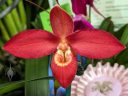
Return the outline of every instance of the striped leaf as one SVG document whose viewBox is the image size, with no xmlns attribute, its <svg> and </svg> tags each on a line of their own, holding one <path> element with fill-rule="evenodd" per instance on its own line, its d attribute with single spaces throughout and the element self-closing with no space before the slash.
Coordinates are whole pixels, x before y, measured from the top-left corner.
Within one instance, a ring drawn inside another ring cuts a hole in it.
<svg viewBox="0 0 128 96">
<path fill-rule="evenodd" d="M 46 79 L 39 79 L 40 78 L 47 77 L 48 75 L 48 57 L 43 57 L 45 58 L 36 59 L 26 60 L 26 64 L 25 68 L 26 66 L 25 73 L 25 80 L 28 81 L 34 79 L 38 79 L 36 80 L 28 82 L 25 83 L 25 96 L 48 96 L 49 92 L 48 84 L 48 80 Z"/>
</svg>

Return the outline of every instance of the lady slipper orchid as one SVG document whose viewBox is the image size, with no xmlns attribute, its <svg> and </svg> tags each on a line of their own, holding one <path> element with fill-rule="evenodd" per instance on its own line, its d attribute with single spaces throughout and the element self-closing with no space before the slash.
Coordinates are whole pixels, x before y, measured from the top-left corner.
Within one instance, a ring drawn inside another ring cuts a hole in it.
<svg viewBox="0 0 128 96">
<path fill-rule="evenodd" d="M 112 57 L 114 55 L 118 53 L 124 49 L 125 47 L 113 36 L 111 34 L 101 30 L 93 29 L 80 30 L 76 32 L 73 32 L 74 27 L 73 26 L 73 21 L 71 17 L 62 9 L 58 6 L 56 6 L 51 10 L 50 15 L 50 20 L 53 31 L 53 33 L 50 33 L 44 30 L 38 29 L 40 30 L 35 29 L 31 30 L 27 30 L 20 33 L 15 36 L 5 44 L 3 48 L 10 53 L 18 57 L 25 58 L 37 58 L 48 55 L 52 53 L 54 53 L 51 66 L 53 73 L 54 76 L 59 82 L 63 87 L 68 87 L 71 83 L 76 73 L 77 69 L 76 53 L 80 54 L 81 56 L 85 56 L 89 58 L 95 58 L 99 59 Z"/>
</svg>

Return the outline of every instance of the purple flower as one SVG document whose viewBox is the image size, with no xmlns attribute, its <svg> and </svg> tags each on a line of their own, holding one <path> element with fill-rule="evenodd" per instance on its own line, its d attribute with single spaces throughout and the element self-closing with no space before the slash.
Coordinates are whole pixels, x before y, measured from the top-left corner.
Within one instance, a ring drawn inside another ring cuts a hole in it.
<svg viewBox="0 0 128 96">
<path fill-rule="evenodd" d="M 72 7 L 73 11 L 76 15 L 81 14 L 87 15 L 86 8 L 86 4 L 85 0 L 71 0 L 72 4 Z"/>
<path fill-rule="evenodd" d="M 85 3 L 91 6 L 93 6 L 93 1 L 95 0 L 84 0 L 87 2 Z"/>
<path fill-rule="evenodd" d="M 91 6 L 93 6 L 93 0 L 71 0 L 72 4 L 72 7 L 73 11 L 76 15 L 81 14 L 87 15 L 87 11 L 86 8 L 87 10 L 86 6 L 87 4 Z"/>
<path fill-rule="evenodd" d="M 93 27 L 84 17 L 83 15 L 77 15 L 73 18 L 74 26 L 74 31 L 82 29 L 86 29 L 91 28 L 92 30 Z"/>
<path fill-rule="evenodd" d="M 95 1 L 93 0 L 71 0 L 72 4 L 72 8 L 74 13 L 77 15 L 82 14 L 86 16 L 87 14 L 87 9 L 86 5 L 88 5 L 92 7 L 95 12 L 104 18 L 105 18 L 104 15 L 101 14 L 98 9 L 94 6 L 93 2 Z"/>
</svg>

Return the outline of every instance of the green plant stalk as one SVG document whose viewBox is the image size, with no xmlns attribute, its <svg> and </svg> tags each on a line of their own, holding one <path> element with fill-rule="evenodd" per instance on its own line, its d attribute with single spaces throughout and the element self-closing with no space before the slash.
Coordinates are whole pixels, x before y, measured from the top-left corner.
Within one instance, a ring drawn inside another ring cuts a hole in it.
<svg viewBox="0 0 128 96">
<path fill-rule="evenodd" d="M 70 96 L 71 94 L 71 86 L 69 86 L 66 90 L 66 96 Z"/>
<path fill-rule="evenodd" d="M 26 27 L 27 22 L 26 15 L 23 3 L 23 0 L 20 0 L 19 5 L 18 3 L 18 8 L 20 16 L 21 21 L 22 23 L 23 29 L 26 29 L 27 25 Z"/>
<path fill-rule="evenodd" d="M 11 36 L 15 36 L 13 35 L 17 34 L 18 31 L 16 27 L 11 14 L 9 13 L 3 18 L 4 24 L 5 24 L 8 31 Z M 2 9 L 5 9 L 6 7 L 6 5 L 1 6 Z"/>
<path fill-rule="evenodd" d="M 16 34 L 17 34 L 18 31 L 13 21 L 11 14 L 7 14 L 9 15 L 6 15 L 3 19 L 6 26 L 10 35 L 13 36 Z"/>
<path fill-rule="evenodd" d="M 10 38 L 8 33 L 6 29 L 1 20 L 0 21 L 0 27 L 3 39 L 6 41 L 8 41 Z"/>
<path fill-rule="evenodd" d="M 91 24 L 91 6 L 89 6 L 89 16 L 88 20 Z"/>
<path fill-rule="evenodd" d="M 20 31 L 22 30 L 22 26 L 21 22 L 19 18 L 18 12 L 17 11 L 15 7 L 10 13 L 12 15 L 13 21 L 14 21 L 16 26 L 19 32 Z M 12 4 L 12 0 L 8 0 L 7 2 L 9 6 L 10 5 Z"/>
<path fill-rule="evenodd" d="M 36 80 L 28 82 L 25 83 L 25 96 L 48 96 L 49 92 L 49 86 L 48 88 L 49 82 L 47 79 L 37 80 L 39 78 L 47 77 L 48 75 L 48 57 L 49 56 L 38 59 L 34 59 L 26 60 L 25 69 L 25 80 L 28 81 L 33 79 L 37 79 Z"/>
<path fill-rule="evenodd" d="M 2 49 L 3 43 L 1 39 L 0 42 L 0 51 Z"/>
</svg>

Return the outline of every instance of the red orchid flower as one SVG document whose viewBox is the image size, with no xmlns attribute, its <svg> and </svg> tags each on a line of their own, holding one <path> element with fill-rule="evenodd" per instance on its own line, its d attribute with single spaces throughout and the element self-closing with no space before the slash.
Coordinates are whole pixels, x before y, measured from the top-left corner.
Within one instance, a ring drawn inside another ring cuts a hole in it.
<svg viewBox="0 0 128 96">
<path fill-rule="evenodd" d="M 56 6 L 51 10 L 50 14 L 50 18 L 51 24 L 53 31 L 53 33 L 50 33 L 44 30 L 37 30 L 35 29 L 31 30 L 27 30 L 18 34 L 15 36 L 4 45 L 4 50 L 5 50 L 14 55 L 18 57 L 27 58 L 37 58 L 48 55 L 52 53 L 54 53 L 51 66 L 53 73 L 54 76 L 59 82 L 63 87 L 68 87 L 71 83 L 76 73 L 77 69 L 76 53 L 80 54 L 81 56 L 85 56 L 89 58 L 98 58 L 96 59 L 108 58 L 118 53 L 125 48 L 116 38 L 109 33 L 106 32 L 101 30 L 93 29 L 80 30 L 76 32 L 73 32 L 73 22 L 71 17 L 62 9 L 58 6 Z"/>
</svg>

